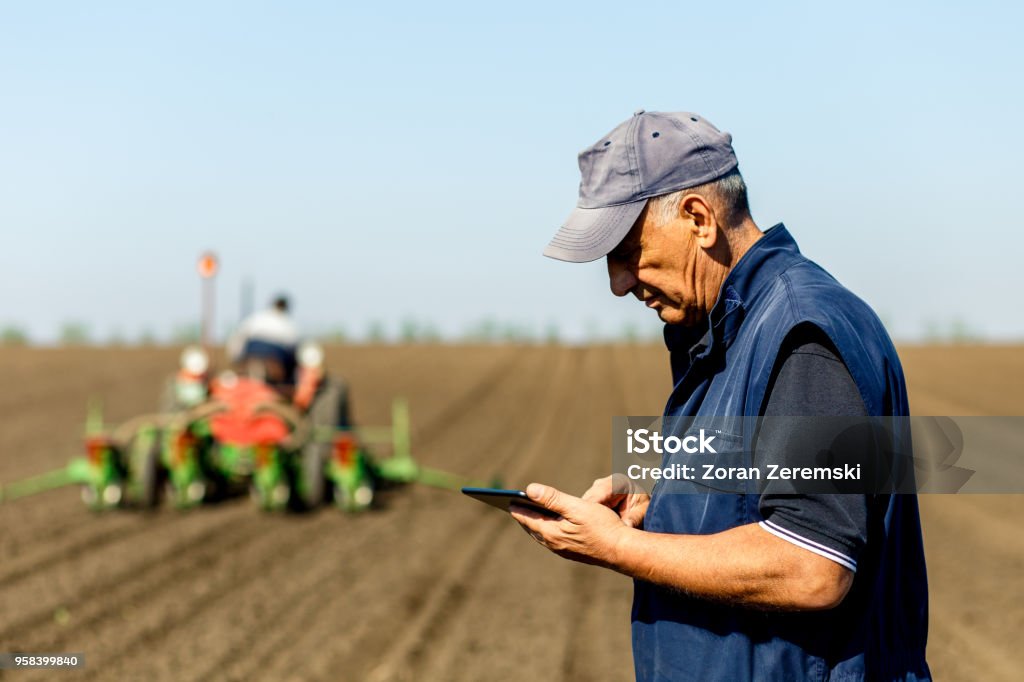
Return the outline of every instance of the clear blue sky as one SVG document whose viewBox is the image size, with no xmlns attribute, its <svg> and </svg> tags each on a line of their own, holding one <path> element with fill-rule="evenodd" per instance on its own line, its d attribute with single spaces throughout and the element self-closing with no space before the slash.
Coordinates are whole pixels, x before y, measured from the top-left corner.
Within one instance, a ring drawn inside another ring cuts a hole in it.
<svg viewBox="0 0 1024 682">
<path fill-rule="evenodd" d="M 576 154 L 637 109 L 697 111 L 732 134 L 760 226 L 784 220 L 805 251 L 876 308 L 899 339 L 918 338 L 929 325 L 960 321 L 992 339 L 1024 339 L 1022 307 L 1024 235 L 1016 206 L 1024 145 L 1023 12 L 1017 3 L 786 4 L 764 3 L 492 3 L 173 2 L 25 2 L 0 8 L 0 322 L 21 324 L 37 339 L 53 339 L 63 321 L 84 320 L 100 338 L 117 331 L 131 338 L 147 327 L 160 334 L 197 317 L 199 288 L 193 265 L 200 250 L 213 247 L 221 256 L 219 328 L 236 320 L 242 279 L 252 277 L 260 303 L 278 289 L 292 292 L 299 320 L 313 332 L 341 325 L 358 335 L 376 318 L 393 328 L 405 317 L 431 322 L 452 335 L 487 317 L 542 328 L 555 321 L 569 338 L 593 329 L 616 334 L 628 323 L 656 332 L 656 316 L 636 302 L 610 296 L 601 263 L 574 266 L 544 259 L 539 252 L 576 201 Z"/>
</svg>

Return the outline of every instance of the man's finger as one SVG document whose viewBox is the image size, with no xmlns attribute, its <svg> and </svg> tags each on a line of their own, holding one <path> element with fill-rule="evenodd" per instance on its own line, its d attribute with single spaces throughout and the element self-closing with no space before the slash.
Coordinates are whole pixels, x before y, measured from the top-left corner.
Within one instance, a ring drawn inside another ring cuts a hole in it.
<svg viewBox="0 0 1024 682">
<path fill-rule="evenodd" d="M 554 521 L 553 518 L 535 510 L 512 503 L 509 508 L 510 513 L 514 520 L 521 524 L 531 535 L 535 533 L 539 534 L 543 523 Z"/>
<path fill-rule="evenodd" d="M 618 472 L 610 475 L 610 487 L 613 494 L 622 495 L 632 494 L 632 493 L 636 492 L 634 483 L 624 474 Z"/>
<path fill-rule="evenodd" d="M 538 530 L 533 527 L 533 524 L 540 520 L 540 516 L 532 511 L 520 506 L 512 505 L 509 510 L 513 519 L 517 521 L 522 529 L 536 541 L 544 545 L 543 535 Z"/>
<path fill-rule="evenodd" d="M 632 528 L 640 528 L 644 519 L 644 515 L 641 510 L 631 509 L 621 517 L 624 524 Z"/>
<path fill-rule="evenodd" d="M 581 495 L 581 499 L 599 503 L 605 503 L 611 497 L 612 489 L 610 479 L 605 478 L 595 480 L 591 486 Z"/>
</svg>

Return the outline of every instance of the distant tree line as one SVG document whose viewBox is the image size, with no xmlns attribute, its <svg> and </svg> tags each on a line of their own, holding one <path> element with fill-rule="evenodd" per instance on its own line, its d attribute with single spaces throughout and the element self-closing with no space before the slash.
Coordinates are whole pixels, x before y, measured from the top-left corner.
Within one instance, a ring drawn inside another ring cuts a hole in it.
<svg viewBox="0 0 1024 682">
<path fill-rule="evenodd" d="M 407 318 L 391 326 L 380 320 L 371 321 L 362 334 L 349 334 L 345 328 L 337 327 L 317 337 L 325 343 L 371 343 L 422 344 L 441 343 L 500 344 L 560 344 L 566 338 L 559 325 L 552 321 L 541 325 L 519 321 L 500 320 L 496 318 L 484 318 L 465 326 L 460 332 L 442 333 L 435 324 L 428 321 Z M 661 339 L 660 327 L 646 335 L 634 324 L 627 324 L 610 333 L 603 331 L 595 321 L 584 324 L 584 342 L 592 343 L 615 342 L 645 343 Z"/>
<path fill-rule="evenodd" d="M 460 333 L 444 334 L 430 321 L 408 318 L 391 324 L 381 320 L 373 320 L 359 333 L 350 333 L 346 327 L 338 325 L 324 330 L 310 330 L 311 336 L 327 344 L 365 343 L 376 344 L 430 344 L 434 343 L 513 344 L 558 344 L 566 340 L 560 327 L 554 320 L 541 325 L 485 318 L 467 326 Z M 61 346 L 136 346 L 181 345 L 200 342 L 199 324 L 192 323 L 175 325 L 164 337 L 147 327 L 133 337 L 116 328 L 104 335 L 95 334 L 89 324 L 74 320 L 63 323 L 59 328 L 56 343 Z M 644 343 L 661 342 L 661 332 L 658 326 L 642 328 L 630 321 L 610 331 L 602 328 L 596 321 L 590 320 L 583 325 L 582 342 L 587 343 Z M 950 344 L 983 342 L 986 338 L 960 317 L 943 323 L 931 321 L 925 322 L 921 341 L 931 344 Z M 15 323 L 0 324 L 0 346 L 26 346 L 35 343 L 25 327 Z M 232 329 L 224 328 L 221 338 L 227 338 Z"/>
<path fill-rule="evenodd" d="M 145 328 L 137 335 L 132 337 L 125 334 L 117 327 L 105 335 L 98 335 L 93 332 L 91 326 L 81 321 L 69 321 L 61 325 L 57 333 L 56 344 L 64 347 L 89 346 L 136 346 L 181 345 L 198 342 L 200 337 L 199 324 L 179 325 L 173 328 L 168 336 L 161 338 L 151 329 Z M 34 340 L 23 326 L 12 323 L 0 325 L 0 346 L 25 346 L 34 344 Z"/>
<path fill-rule="evenodd" d="M 311 337 L 328 344 L 364 343 L 377 344 L 425 344 L 448 343 L 497 344 L 560 344 L 565 338 L 558 323 L 550 322 L 543 325 L 486 318 L 466 326 L 461 332 L 444 334 L 433 322 L 411 318 L 406 318 L 396 323 L 374 320 L 368 323 L 361 333 L 350 333 L 346 327 L 338 325 L 324 330 L 307 330 Z M 152 328 L 145 328 L 135 335 L 126 334 L 122 329 L 116 328 L 105 334 L 97 334 L 89 324 L 75 320 L 61 324 L 56 337 L 56 345 L 67 347 L 90 346 L 138 346 L 181 345 L 200 342 L 200 329 L 198 324 L 182 324 L 174 326 L 167 335 L 158 335 Z M 591 321 L 584 325 L 584 342 L 618 342 L 641 343 L 659 340 L 661 332 L 642 334 L 635 324 L 627 324 L 612 333 L 604 332 L 597 323 Z M 0 326 L 0 345 L 7 346 L 33 345 L 34 341 L 24 326 L 12 323 Z M 227 338 L 233 329 L 224 328 L 220 339 Z"/>
</svg>

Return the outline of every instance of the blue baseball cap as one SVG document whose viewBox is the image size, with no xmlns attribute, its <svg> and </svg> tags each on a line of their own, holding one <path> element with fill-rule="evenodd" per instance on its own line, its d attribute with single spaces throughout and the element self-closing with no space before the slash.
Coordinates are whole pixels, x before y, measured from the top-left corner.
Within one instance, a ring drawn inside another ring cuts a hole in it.
<svg viewBox="0 0 1024 682">
<path fill-rule="evenodd" d="M 592 146 L 579 153 L 578 159 L 581 176 L 577 206 L 544 250 L 544 256 L 571 262 L 589 262 L 604 257 L 622 241 L 643 210 L 649 198 L 704 184 L 726 175 L 738 165 L 729 134 L 720 131 L 703 117 L 687 112 L 662 113 L 639 110 Z"/>
</svg>

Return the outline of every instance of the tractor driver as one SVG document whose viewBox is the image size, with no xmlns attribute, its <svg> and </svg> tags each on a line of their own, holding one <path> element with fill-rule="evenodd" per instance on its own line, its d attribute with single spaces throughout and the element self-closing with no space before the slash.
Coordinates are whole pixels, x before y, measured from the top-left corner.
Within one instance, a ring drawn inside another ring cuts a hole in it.
<svg viewBox="0 0 1024 682">
<path fill-rule="evenodd" d="M 294 385 L 297 360 L 295 351 L 299 341 L 298 329 L 289 313 L 290 304 L 286 295 L 278 295 L 272 301 L 270 307 L 254 313 L 245 319 L 227 342 L 226 350 L 232 363 L 247 374 L 257 373 L 261 379 L 272 385 L 289 386 Z"/>
</svg>

